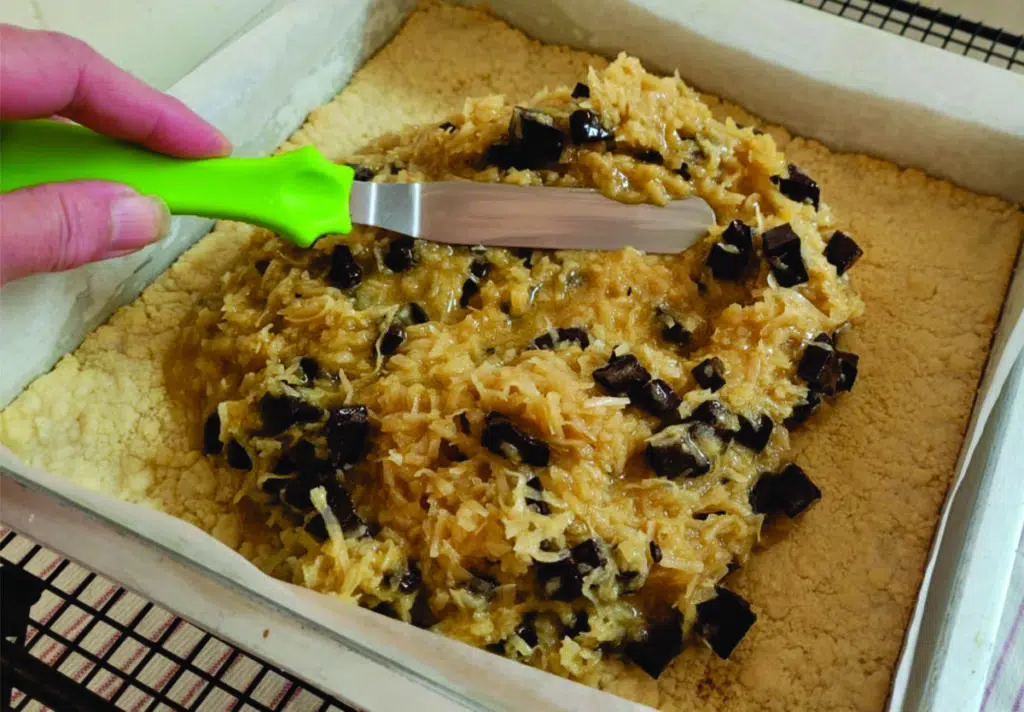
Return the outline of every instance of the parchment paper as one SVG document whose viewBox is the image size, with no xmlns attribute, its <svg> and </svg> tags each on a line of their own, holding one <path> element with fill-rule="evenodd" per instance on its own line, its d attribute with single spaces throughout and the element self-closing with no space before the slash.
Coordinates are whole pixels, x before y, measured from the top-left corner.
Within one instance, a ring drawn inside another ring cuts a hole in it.
<svg viewBox="0 0 1024 712">
<path fill-rule="evenodd" d="M 1024 200 L 1024 78 L 780 0 L 511 0 L 492 2 L 497 11 L 538 38 L 612 55 L 624 48 L 657 69 L 679 72 L 694 85 L 741 103 L 755 113 L 842 150 L 861 151 L 952 178 L 964 187 Z M 0 505 L 0 517 L 54 546 L 55 522 L 40 523 L 28 511 L 33 487 L 60 494 L 71 508 L 80 507 L 136 533 L 132 538 L 157 545 L 150 557 L 144 547 L 131 565 L 133 587 L 166 605 L 195 612 L 198 622 L 231 639 L 243 641 L 253 652 L 292 670 L 279 644 L 248 638 L 224 614 L 240 604 L 224 589 L 167 591 L 155 573 L 172 552 L 179 575 L 220 576 L 264 606 L 269 600 L 310 620 L 309 637 L 350 650 L 349 660 L 375 660 L 371 666 L 352 664 L 364 686 L 392 686 L 403 695 L 410 678 L 433 680 L 452 691 L 451 708 L 465 707 L 468 699 L 492 709 L 636 709 L 640 707 L 265 577 L 239 556 L 189 525 L 161 514 L 80 489 L 57 477 L 29 469 L 0 447 L 0 464 L 8 479 L 31 486 Z M 222 128 L 246 156 L 267 153 L 296 128 L 308 111 L 338 92 L 358 65 L 394 32 L 410 4 L 407 0 L 296 0 L 208 60 L 172 91 Z M 1024 347 L 1024 279 L 1018 271 L 1008 297 L 963 450 L 953 493 L 944 511 L 937 539 L 896 679 L 891 709 L 967 709 L 932 705 L 938 679 L 945 689 L 971 687 L 972 678 L 950 682 L 950 667 L 936 664 L 940 643 L 949 637 L 940 603 L 954 598 L 954 582 L 970 557 L 972 541 L 942 539 L 941 532 L 963 529 L 986 501 L 980 486 L 996 477 L 1005 431 L 981 449 L 976 448 L 1015 357 Z M 6 402 L 142 288 L 209 228 L 209 221 L 179 220 L 171 237 L 140 256 L 20 283 L 4 290 L 0 304 L 0 402 Z M 987 569 L 995 583 L 957 605 L 1000 607 L 1012 561 L 1013 541 L 1003 551 L 992 552 Z M 359 694 L 367 710 L 390 709 L 393 702 L 354 689 L 352 674 L 332 676 L 294 668 L 341 697 Z M 212 618 L 191 598 L 202 593 L 223 610 Z M 966 480 L 972 484 L 970 507 L 955 508 Z M 447 709 L 443 694 L 418 709 Z M 980 639 L 994 639 L 998 616 L 990 628 L 976 631 Z M 96 539 L 112 536 L 106 526 L 92 526 Z M 108 569 L 125 565 L 106 556 Z"/>
</svg>

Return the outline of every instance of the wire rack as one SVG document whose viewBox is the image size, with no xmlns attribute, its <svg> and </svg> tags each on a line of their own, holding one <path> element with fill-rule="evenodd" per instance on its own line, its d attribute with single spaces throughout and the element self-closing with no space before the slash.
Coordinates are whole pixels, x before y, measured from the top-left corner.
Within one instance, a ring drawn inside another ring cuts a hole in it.
<svg viewBox="0 0 1024 712">
<path fill-rule="evenodd" d="M 134 712 L 355 712 L 351 707 L 319 692 L 284 671 L 231 646 L 173 614 L 12 531 L 0 527 L 0 622 L 3 628 L 0 709 L 19 711 L 100 712 L 125 709 Z M 791 0 L 798 3 L 1013 71 L 1024 75 L 1024 37 L 916 3 L 899 0 Z"/>
<path fill-rule="evenodd" d="M 1024 75 L 1024 36 L 993 27 L 914 2 L 903 0 L 791 0 L 797 3 L 918 41 L 1019 73 Z M 1007 0 L 1014 3 L 1021 0 Z"/>
</svg>

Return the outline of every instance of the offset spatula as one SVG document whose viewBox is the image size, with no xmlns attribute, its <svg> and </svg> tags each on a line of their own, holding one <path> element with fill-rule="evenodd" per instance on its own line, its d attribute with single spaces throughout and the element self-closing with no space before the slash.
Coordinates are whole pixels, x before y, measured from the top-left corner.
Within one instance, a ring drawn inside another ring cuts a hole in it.
<svg viewBox="0 0 1024 712">
<path fill-rule="evenodd" d="M 674 201 L 664 207 L 622 204 L 591 190 L 487 184 L 461 180 L 448 182 L 389 184 L 354 181 L 354 169 L 328 161 L 312 146 L 266 158 L 175 159 L 109 138 L 76 125 L 42 120 L 0 123 L 0 193 L 40 184 L 84 179 L 107 180 L 129 185 L 141 193 L 161 196 L 172 213 L 242 221 L 266 227 L 302 247 L 310 247 L 322 234 L 350 232 L 353 223 L 376 226 L 439 243 L 561 249 L 611 250 L 629 246 L 652 253 L 675 253 L 686 249 L 706 234 L 716 217 L 708 204 L 697 198 Z"/>
</svg>

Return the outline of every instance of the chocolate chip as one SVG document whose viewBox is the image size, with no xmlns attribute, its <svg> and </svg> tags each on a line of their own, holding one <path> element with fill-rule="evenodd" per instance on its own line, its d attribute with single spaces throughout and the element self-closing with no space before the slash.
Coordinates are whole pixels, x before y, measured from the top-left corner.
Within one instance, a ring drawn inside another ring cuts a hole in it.
<svg viewBox="0 0 1024 712">
<path fill-rule="evenodd" d="M 282 465 L 281 460 L 287 460 L 291 465 L 291 471 L 296 472 L 301 476 L 313 480 L 319 481 L 326 475 L 332 472 L 334 468 L 329 460 L 322 459 L 317 455 L 315 446 L 309 440 L 301 439 L 289 448 L 278 463 L 278 467 Z"/>
<path fill-rule="evenodd" d="M 729 245 L 733 246 L 744 252 L 749 253 L 753 252 L 753 231 L 751 227 L 738 220 L 733 220 L 722 233 L 722 241 Z"/>
<path fill-rule="evenodd" d="M 725 370 L 723 362 L 717 357 L 709 357 L 693 368 L 691 372 L 697 383 L 702 388 L 715 392 L 725 385 L 726 381 L 724 375 Z"/>
<path fill-rule="evenodd" d="M 837 382 L 836 387 L 837 392 L 847 391 L 851 391 L 858 375 L 859 356 L 852 353 L 840 351 L 836 351 L 836 356 L 839 363 L 840 371 L 840 376 Z"/>
<path fill-rule="evenodd" d="M 480 287 L 477 281 L 469 277 L 464 283 L 459 302 L 462 308 L 466 308 L 470 306 L 470 303 L 474 296 L 480 293 Z"/>
<path fill-rule="evenodd" d="M 804 173 L 795 165 L 789 164 L 789 173 L 787 177 L 773 176 L 771 180 L 785 196 L 798 203 L 809 203 L 817 210 L 819 206 L 820 190 L 816 182 Z"/>
<path fill-rule="evenodd" d="M 267 477 L 259 484 L 259 489 L 266 494 L 276 498 L 280 496 L 282 490 L 291 480 L 290 478 L 280 477 Z"/>
<path fill-rule="evenodd" d="M 800 467 L 794 464 L 788 464 L 777 474 L 763 474 L 752 489 L 750 495 L 750 503 L 754 512 L 760 514 L 769 514 L 780 512 L 793 519 L 814 502 L 821 498 L 821 492 Z"/>
<path fill-rule="evenodd" d="M 589 346 L 590 342 L 589 336 L 584 329 L 576 327 L 570 327 L 566 328 L 559 328 L 541 335 L 536 338 L 530 343 L 529 348 L 553 350 L 561 346 L 568 345 L 574 343 L 578 345 L 581 349 L 585 349 Z"/>
<path fill-rule="evenodd" d="M 532 267 L 532 259 L 534 251 L 530 248 L 514 248 L 512 251 L 516 256 L 523 260 L 524 264 L 527 268 Z"/>
<path fill-rule="evenodd" d="M 490 262 L 483 260 L 473 260 L 470 266 L 470 274 L 477 280 L 483 280 L 488 275 L 491 266 Z"/>
<path fill-rule="evenodd" d="M 460 412 L 457 416 L 458 423 L 460 430 L 463 434 L 471 434 L 471 425 L 468 417 L 465 412 Z"/>
<path fill-rule="evenodd" d="M 601 567 L 607 562 L 597 539 L 588 539 L 575 546 L 571 549 L 571 557 L 576 563 L 580 573 L 584 575 L 590 571 Z M 580 567 L 588 567 L 584 569 Z"/>
<path fill-rule="evenodd" d="M 682 624 L 683 620 L 681 612 L 673 608 L 670 614 L 663 620 L 649 623 L 639 639 L 628 643 L 624 646 L 623 654 L 655 680 L 662 674 L 671 661 L 681 653 L 684 647 Z"/>
<path fill-rule="evenodd" d="M 654 563 L 659 563 L 663 557 L 663 553 L 661 548 L 656 542 L 652 540 L 649 545 L 649 547 L 651 558 Z"/>
<path fill-rule="evenodd" d="M 207 418 L 204 423 L 203 432 L 203 450 L 205 454 L 212 455 L 217 455 L 221 453 L 223 449 L 223 444 L 220 439 L 221 421 L 218 413 L 215 409 Z"/>
<path fill-rule="evenodd" d="M 737 594 L 721 587 L 716 587 L 716 597 L 697 605 L 697 618 L 694 628 L 694 634 L 707 642 L 717 656 L 723 659 L 727 659 L 757 619 L 746 600 Z"/>
<path fill-rule="evenodd" d="M 535 626 L 536 613 L 532 612 L 524 615 L 521 623 L 515 630 L 515 634 L 519 636 L 530 648 L 536 647 L 539 642 Z"/>
<path fill-rule="evenodd" d="M 320 372 L 319 364 L 313 357 L 302 357 L 299 362 L 299 367 L 303 374 L 307 383 L 312 384 L 316 379 Z"/>
<path fill-rule="evenodd" d="M 573 638 L 590 631 L 591 627 L 589 623 L 589 613 L 585 610 L 575 611 L 572 625 L 567 629 L 566 634 L 568 637 Z"/>
<path fill-rule="evenodd" d="M 689 167 L 686 163 L 682 163 L 678 169 L 676 169 L 675 173 L 680 176 L 687 181 L 691 180 L 691 175 Z"/>
<path fill-rule="evenodd" d="M 438 618 L 430 607 L 428 597 L 425 591 L 417 596 L 410 611 L 410 622 L 415 626 L 422 629 L 427 629 L 431 628 L 439 622 Z"/>
<path fill-rule="evenodd" d="M 400 236 L 391 241 L 383 259 L 385 266 L 393 272 L 398 273 L 403 272 L 412 267 L 416 260 L 415 249 L 415 241 L 412 237 L 406 236 Z"/>
<path fill-rule="evenodd" d="M 422 575 L 416 561 L 410 560 L 407 565 L 407 568 L 399 580 L 397 587 L 399 591 L 404 594 L 411 593 L 422 585 Z"/>
<path fill-rule="evenodd" d="M 829 342 L 813 341 L 806 346 L 797 368 L 797 375 L 804 380 L 814 389 L 826 395 L 834 395 L 837 391 L 838 384 L 842 374 L 839 360 L 834 349 Z"/>
<path fill-rule="evenodd" d="M 637 151 L 633 154 L 635 159 L 642 162 L 660 165 L 664 164 L 664 159 L 662 155 L 659 151 L 652 149 L 642 149 Z"/>
<path fill-rule="evenodd" d="M 470 591 L 478 595 L 489 598 L 500 585 L 500 581 L 495 577 L 485 574 L 475 574 L 469 581 L 465 587 Z"/>
<path fill-rule="evenodd" d="M 811 389 L 803 401 L 794 405 L 790 416 L 784 419 L 783 424 L 787 429 L 792 430 L 810 418 L 821 404 L 821 395 Z"/>
<path fill-rule="evenodd" d="M 527 507 L 539 514 L 546 516 L 550 515 L 551 511 L 550 505 L 544 500 L 533 498 L 526 498 L 525 501 Z"/>
<path fill-rule="evenodd" d="M 728 424 L 729 416 L 729 411 L 720 401 L 714 400 L 708 400 L 699 404 L 686 419 L 687 422 L 694 422 L 703 423 L 716 429 L 725 429 Z"/>
<path fill-rule="evenodd" d="M 324 520 L 321 514 L 316 513 L 309 521 L 305 523 L 304 528 L 308 533 L 320 542 L 325 542 L 330 537 Z M 389 607 L 393 614 L 389 616 L 397 619 L 399 615 L 387 604 L 380 604 Z"/>
<path fill-rule="evenodd" d="M 800 240 L 789 224 L 784 224 L 771 229 L 764 234 L 762 240 L 763 250 L 772 272 L 781 287 L 790 287 L 805 283 L 809 279 L 800 249 Z"/>
<path fill-rule="evenodd" d="M 365 527 L 365 523 L 356 512 L 354 505 L 347 490 L 335 480 L 331 479 L 325 483 L 327 504 L 343 531 L 347 535 L 358 532 Z"/>
<path fill-rule="evenodd" d="M 365 167 L 353 164 L 348 164 L 354 171 L 354 180 L 366 182 L 372 180 L 375 174 L 373 170 Z"/>
<path fill-rule="evenodd" d="M 535 467 L 545 467 L 549 464 L 550 452 L 548 445 L 539 439 L 528 435 L 514 426 L 507 416 L 496 412 L 491 412 L 486 416 L 485 423 L 481 438 L 481 442 L 490 452 L 510 458 L 510 449 L 514 451 L 520 460 L 527 465 Z"/>
<path fill-rule="evenodd" d="M 596 369 L 593 373 L 593 379 L 613 396 L 625 396 L 646 384 L 651 378 L 649 373 L 634 355 L 628 354 L 619 356 L 612 356 L 609 362 L 606 366 Z"/>
<path fill-rule="evenodd" d="M 774 428 L 774 423 L 770 417 L 765 414 L 759 414 L 752 420 L 742 415 L 739 416 L 739 429 L 735 436 L 737 442 L 757 452 L 763 451 L 770 439 Z"/>
<path fill-rule="evenodd" d="M 599 116 L 590 110 L 580 109 L 573 112 L 570 117 L 570 134 L 574 143 L 581 144 L 604 141 L 614 137 L 613 133 L 601 125 Z"/>
<path fill-rule="evenodd" d="M 527 487 L 539 492 L 543 492 L 543 486 L 541 481 L 538 476 L 533 476 L 528 479 L 526 483 Z"/>
<path fill-rule="evenodd" d="M 429 322 L 429 316 L 422 306 L 414 302 L 408 305 L 409 320 L 413 324 L 421 324 Z"/>
<path fill-rule="evenodd" d="M 582 595 L 583 577 L 571 555 L 567 555 L 564 559 L 553 562 L 535 562 L 536 574 L 542 593 L 545 598 L 562 601 L 572 601 Z"/>
<path fill-rule="evenodd" d="M 255 268 L 260 275 L 264 275 L 269 266 L 269 260 L 263 259 L 255 261 L 254 265 Z"/>
<path fill-rule="evenodd" d="M 736 281 L 741 279 L 749 262 L 749 255 L 741 251 L 737 248 L 724 242 L 720 242 L 712 245 L 705 263 L 716 279 L 728 281 Z"/>
<path fill-rule="evenodd" d="M 503 168 L 536 169 L 557 161 L 560 157 L 565 143 L 565 134 L 553 124 L 553 119 L 542 112 L 515 107 L 509 127 L 509 142 L 496 144 L 488 150 L 485 161 Z"/>
<path fill-rule="evenodd" d="M 582 98 L 589 98 L 591 94 L 590 93 L 590 89 L 588 85 L 579 81 L 575 86 L 572 92 L 572 97 L 577 99 Z"/>
<path fill-rule="evenodd" d="M 366 449 L 366 443 L 369 432 L 368 412 L 366 407 L 362 405 L 342 406 L 329 411 L 326 429 L 326 438 L 332 465 L 339 468 L 356 463 L 361 459 Z"/>
<path fill-rule="evenodd" d="M 331 264 L 327 277 L 331 285 L 341 289 L 348 289 L 359 285 L 363 276 L 363 269 L 354 259 L 350 248 L 346 245 L 336 245 L 332 253 Z"/>
<path fill-rule="evenodd" d="M 674 323 L 671 326 L 665 326 L 662 330 L 662 338 L 671 343 L 682 346 L 688 345 L 692 336 L 691 332 L 685 328 L 682 324 Z"/>
<path fill-rule="evenodd" d="M 835 231 L 829 240 L 824 253 L 827 261 L 835 267 L 838 275 L 842 275 L 863 255 L 863 251 L 851 237 L 840 231 Z"/>
<path fill-rule="evenodd" d="M 400 620 L 400 617 L 395 608 L 390 603 L 382 602 L 369 609 L 374 612 L 396 620 Z M 307 523 L 307 530 L 309 525 Z"/>
<path fill-rule="evenodd" d="M 496 654 L 503 655 L 505 654 L 505 641 L 499 641 L 497 642 L 488 644 L 484 646 L 484 649 L 489 652 Z"/>
<path fill-rule="evenodd" d="M 661 416 L 677 411 L 683 400 L 677 395 L 668 383 L 660 379 L 655 379 L 648 382 L 643 386 L 631 392 L 631 401 L 636 405 L 652 415 Z"/>
<path fill-rule="evenodd" d="M 286 394 L 274 395 L 268 393 L 263 395 L 258 403 L 262 421 L 261 435 L 268 436 L 274 436 L 283 432 L 293 425 L 318 421 L 322 415 L 321 409 L 315 405 L 307 403 L 300 398 Z"/>
<path fill-rule="evenodd" d="M 646 458 L 649 465 L 658 476 L 671 478 L 682 477 L 691 478 L 706 474 L 711 468 L 709 459 L 694 440 L 694 427 L 689 425 L 668 427 L 649 440 L 646 450 Z"/>
<path fill-rule="evenodd" d="M 243 446 L 235 440 L 232 440 L 227 444 L 226 455 L 227 462 L 232 468 L 247 471 L 251 471 L 253 463 L 251 458 Z"/>
<path fill-rule="evenodd" d="M 455 125 L 448 121 L 446 121 L 439 125 L 440 129 L 448 133 L 454 133 L 457 129 Z"/>
<path fill-rule="evenodd" d="M 303 477 L 298 477 L 289 481 L 286 486 L 279 490 L 278 495 L 281 502 L 299 511 L 310 511 L 313 507 L 310 495 L 311 491 L 323 483 L 315 478 Z M 324 534 L 323 539 L 327 539 L 326 526 L 324 523 Z"/>
<path fill-rule="evenodd" d="M 404 329 L 399 323 L 392 323 L 381 339 L 380 344 L 380 353 L 385 356 L 390 356 L 396 353 L 406 338 L 406 334 Z"/>
</svg>

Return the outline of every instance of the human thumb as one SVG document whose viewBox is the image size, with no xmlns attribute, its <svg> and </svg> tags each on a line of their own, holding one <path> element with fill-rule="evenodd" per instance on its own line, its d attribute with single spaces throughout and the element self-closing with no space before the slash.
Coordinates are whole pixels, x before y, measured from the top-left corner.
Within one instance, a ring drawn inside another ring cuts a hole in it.
<svg viewBox="0 0 1024 712">
<path fill-rule="evenodd" d="M 96 181 L 47 184 L 18 190 L 0 196 L 0 285 L 32 274 L 67 270 L 85 263 L 128 254 L 162 237 L 169 227 L 170 215 L 164 203 L 157 197 L 141 195 L 125 185 Z"/>
</svg>

